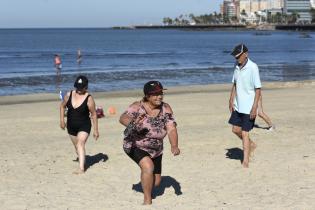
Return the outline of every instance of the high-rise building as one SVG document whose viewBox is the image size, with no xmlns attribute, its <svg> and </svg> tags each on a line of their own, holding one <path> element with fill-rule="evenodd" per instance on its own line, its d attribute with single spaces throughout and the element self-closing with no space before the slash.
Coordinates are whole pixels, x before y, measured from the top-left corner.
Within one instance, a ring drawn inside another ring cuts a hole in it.
<svg viewBox="0 0 315 210">
<path fill-rule="evenodd" d="M 244 11 L 248 14 L 257 12 L 258 11 L 269 9 L 270 1 L 271 0 L 239 0 L 239 9 L 241 13 Z"/>
<path fill-rule="evenodd" d="M 269 9 L 280 9 L 284 7 L 284 0 L 269 0 L 269 6 L 268 4 Z"/>
<path fill-rule="evenodd" d="M 269 0 L 251 0 L 251 12 L 252 12 L 256 13 L 255 12 L 263 10 L 268 9 L 269 2 L 267 1 Z"/>
<path fill-rule="evenodd" d="M 236 17 L 237 15 L 236 9 L 237 10 L 236 4 L 234 0 L 224 0 L 223 3 L 221 10 L 224 16 L 229 17 L 227 18 Z"/>
<path fill-rule="evenodd" d="M 311 3 L 310 0 L 285 0 L 284 3 L 284 12 L 288 14 L 291 14 L 296 12 L 299 16 L 298 21 L 300 21 L 311 22 L 312 18 L 310 12 L 311 7 Z"/>
<path fill-rule="evenodd" d="M 248 14 L 251 12 L 251 1 L 249 0 L 240 0 L 239 3 L 239 8 L 241 15 L 244 11 L 247 15 Z"/>
</svg>

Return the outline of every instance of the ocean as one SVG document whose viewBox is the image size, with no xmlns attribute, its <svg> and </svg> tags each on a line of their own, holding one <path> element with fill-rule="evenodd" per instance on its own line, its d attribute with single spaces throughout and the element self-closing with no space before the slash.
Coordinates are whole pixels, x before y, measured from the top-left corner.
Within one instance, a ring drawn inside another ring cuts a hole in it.
<svg viewBox="0 0 315 210">
<path fill-rule="evenodd" d="M 235 59 L 229 53 L 236 44 L 243 43 L 248 46 L 250 58 L 259 65 L 261 81 L 291 81 L 315 79 L 315 32 L 308 32 L 309 36 L 305 36 L 299 32 L 281 31 L 260 32 L 252 31 L 200 31 L 178 30 L 125 30 L 103 29 L 0 29 L 0 95 L 10 95 L 40 93 L 55 93 L 72 89 L 75 78 L 80 74 L 86 75 L 89 80 L 89 88 L 91 92 L 119 90 L 140 89 L 147 80 L 160 80 L 165 87 L 184 85 L 195 85 L 223 83 L 231 83 Z M 62 61 L 62 69 L 58 77 L 54 65 L 54 54 L 60 54 Z M 78 66 L 77 59 L 77 52 L 80 48 L 82 55 L 82 63 Z"/>
</svg>

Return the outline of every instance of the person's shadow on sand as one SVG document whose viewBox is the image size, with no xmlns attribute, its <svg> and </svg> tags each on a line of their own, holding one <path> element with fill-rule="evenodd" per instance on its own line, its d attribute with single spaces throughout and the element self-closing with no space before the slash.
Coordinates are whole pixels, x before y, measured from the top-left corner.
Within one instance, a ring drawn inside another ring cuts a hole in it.
<svg viewBox="0 0 315 210">
<path fill-rule="evenodd" d="M 268 130 L 269 127 L 268 126 L 266 127 L 261 126 L 257 124 L 254 124 L 254 128 L 265 129 L 263 130 Z"/>
<path fill-rule="evenodd" d="M 234 148 L 226 149 L 227 153 L 226 151 L 226 158 L 238 160 L 240 160 L 242 163 L 243 159 L 243 150 L 239 148 L 235 148 L 237 147 Z"/>
<path fill-rule="evenodd" d="M 88 155 L 86 155 L 86 162 L 85 169 L 86 167 L 85 171 L 86 170 L 95 164 L 101 162 L 106 162 L 108 160 L 108 156 L 107 155 L 102 153 L 98 153 L 98 154 L 92 156 Z"/>
<path fill-rule="evenodd" d="M 180 183 L 173 178 L 169 176 L 162 176 L 161 178 L 161 182 L 160 186 L 153 188 L 152 195 L 152 197 L 153 199 L 164 194 L 166 188 L 168 188 L 173 187 L 176 195 L 178 195 L 177 196 L 182 194 Z M 141 182 L 140 182 L 136 184 L 133 184 L 132 189 L 138 192 L 143 192 L 141 184 Z"/>
</svg>

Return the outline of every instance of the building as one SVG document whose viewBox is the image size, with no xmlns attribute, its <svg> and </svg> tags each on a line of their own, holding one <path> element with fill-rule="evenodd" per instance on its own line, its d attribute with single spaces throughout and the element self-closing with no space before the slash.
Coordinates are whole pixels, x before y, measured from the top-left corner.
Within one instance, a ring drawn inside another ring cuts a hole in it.
<svg viewBox="0 0 315 210">
<path fill-rule="evenodd" d="M 314 8 L 315 8 L 315 0 L 311 0 L 311 7 Z"/>
<path fill-rule="evenodd" d="M 311 3 L 310 0 L 285 0 L 284 3 L 284 12 L 287 14 L 298 13 L 299 15 L 298 21 L 301 22 L 311 22 L 312 18 L 310 12 L 311 7 Z"/>
<path fill-rule="evenodd" d="M 233 0 L 224 0 L 223 3 L 223 5 L 221 7 L 221 11 L 224 16 L 229 18 L 236 17 L 237 15 L 237 6 L 235 1 Z"/>
<path fill-rule="evenodd" d="M 251 0 L 251 12 L 256 13 L 256 12 L 268 9 L 269 3 L 269 1 L 267 0 Z"/>
<path fill-rule="evenodd" d="M 251 1 L 249 0 L 240 0 L 239 3 L 239 9 L 241 14 L 243 14 L 245 12 L 246 14 L 250 14 L 251 12 Z"/>
<path fill-rule="evenodd" d="M 270 0 L 239 0 L 239 9 L 241 14 L 244 10 L 246 13 L 247 14 L 254 13 L 260 11 L 265 10 L 270 8 Z"/>
<path fill-rule="evenodd" d="M 269 0 L 268 10 L 269 9 L 280 9 L 284 7 L 284 0 Z"/>
</svg>

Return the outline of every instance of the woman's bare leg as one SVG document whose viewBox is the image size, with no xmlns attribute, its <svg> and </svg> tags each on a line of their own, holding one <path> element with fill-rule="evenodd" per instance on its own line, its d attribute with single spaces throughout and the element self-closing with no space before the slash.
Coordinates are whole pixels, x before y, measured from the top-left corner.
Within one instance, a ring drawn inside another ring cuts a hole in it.
<svg viewBox="0 0 315 210">
<path fill-rule="evenodd" d="M 153 178 L 154 165 L 150 157 L 146 156 L 139 162 L 139 165 L 141 169 L 141 183 L 144 194 L 144 200 L 143 204 L 145 205 L 149 205 L 152 204 L 152 192 L 154 177 Z"/>
<path fill-rule="evenodd" d="M 77 147 L 77 152 L 79 159 L 79 169 L 77 173 L 76 172 L 74 173 L 79 174 L 84 173 L 85 169 L 85 144 L 88 138 L 89 134 L 85 132 L 79 132 L 77 136 L 77 144 L 76 149 Z"/>
</svg>

